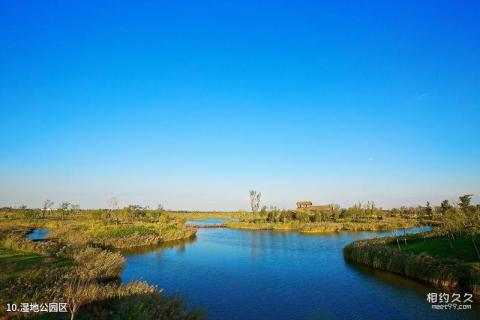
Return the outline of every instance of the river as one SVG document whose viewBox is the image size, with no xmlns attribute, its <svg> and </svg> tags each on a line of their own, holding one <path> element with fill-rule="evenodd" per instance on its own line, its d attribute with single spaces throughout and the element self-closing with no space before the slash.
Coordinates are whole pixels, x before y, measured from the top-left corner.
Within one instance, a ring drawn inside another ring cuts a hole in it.
<svg viewBox="0 0 480 320">
<path fill-rule="evenodd" d="M 294 232 L 246 231 L 217 228 L 199 230 L 195 239 L 151 249 L 139 250 L 126 254 L 126 265 L 122 275 L 122 281 L 144 280 L 157 285 L 170 295 L 181 295 L 189 305 L 204 311 L 209 319 L 421 319 L 479 319 L 480 310 L 458 311 L 433 310 L 425 297 L 428 292 L 441 292 L 441 290 L 389 273 L 346 262 L 342 254 L 342 247 L 355 240 L 388 235 L 384 232 L 347 232 L 318 235 L 307 235 Z"/>
</svg>

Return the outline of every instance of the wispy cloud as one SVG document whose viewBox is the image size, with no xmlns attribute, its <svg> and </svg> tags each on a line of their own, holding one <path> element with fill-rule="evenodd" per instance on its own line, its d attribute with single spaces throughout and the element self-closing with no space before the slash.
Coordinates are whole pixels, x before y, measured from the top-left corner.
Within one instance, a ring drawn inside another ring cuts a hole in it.
<svg viewBox="0 0 480 320">
<path fill-rule="evenodd" d="M 420 93 L 416 95 L 416 100 L 421 101 L 425 100 L 429 95 L 429 93 L 425 92 L 421 93 Z"/>
</svg>

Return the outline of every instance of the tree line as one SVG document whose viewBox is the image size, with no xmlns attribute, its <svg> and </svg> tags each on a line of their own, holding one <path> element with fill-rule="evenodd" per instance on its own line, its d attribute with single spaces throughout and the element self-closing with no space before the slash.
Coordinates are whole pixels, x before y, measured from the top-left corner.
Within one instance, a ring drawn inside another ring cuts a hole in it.
<svg viewBox="0 0 480 320">
<path fill-rule="evenodd" d="M 7 207 L 0 208 L 0 213 L 3 218 L 22 218 L 31 221 L 31 220 L 53 218 L 64 220 L 72 215 L 82 215 L 90 219 L 102 221 L 106 223 L 112 223 L 116 224 L 131 223 L 136 221 L 141 222 L 160 222 L 164 217 L 165 210 L 160 203 L 156 209 L 152 209 L 148 206 L 143 206 L 135 204 L 131 204 L 121 208 L 118 207 L 118 202 L 116 198 L 113 198 L 108 201 L 108 208 L 104 209 L 81 209 L 80 206 L 66 201 L 60 202 L 57 208 L 54 207 L 54 201 L 48 199 L 44 201 L 41 208 L 29 208 L 24 205 L 17 208 Z"/>
<path fill-rule="evenodd" d="M 444 200 L 437 206 L 432 206 L 429 201 L 423 206 L 408 207 L 404 206 L 397 208 L 385 209 L 376 206 L 373 201 L 369 201 L 365 204 L 359 203 L 347 208 L 343 208 L 336 204 L 332 204 L 329 209 L 301 209 L 294 210 L 284 209 L 280 209 L 274 206 L 267 208 L 267 206 L 261 206 L 261 193 L 254 190 L 249 192 L 251 208 L 251 215 L 247 218 L 251 221 L 259 220 L 273 223 L 297 221 L 308 223 L 309 222 L 362 222 L 376 220 L 381 220 L 388 218 L 417 219 L 424 225 L 434 225 L 441 224 L 452 236 L 463 230 L 476 230 L 474 226 L 480 211 L 480 205 L 471 205 L 472 194 L 460 195 L 458 203 L 450 204 L 448 200 Z"/>
</svg>

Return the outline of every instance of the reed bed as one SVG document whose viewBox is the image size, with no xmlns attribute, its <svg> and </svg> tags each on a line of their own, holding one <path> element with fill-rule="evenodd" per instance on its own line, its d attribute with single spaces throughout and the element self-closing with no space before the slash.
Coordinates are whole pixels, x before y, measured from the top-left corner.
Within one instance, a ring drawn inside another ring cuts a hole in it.
<svg viewBox="0 0 480 320">
<path fill-rule="evenodd" d="M 416 279 L 447 290 L 459 290 L 471 292 L 477 297 L 480 297 L 480 263 L 467 263 L 459 260 L 435 258 L 425 252 L 419 253 L 414 253 L 406 251 L 402 251 L 402 247 L 395 237 L 388 237 L 357 241 L 346 246 L 343 251 L 345 259 L 358 263 L 364 264 L 379 269 L 395 273 L 409 278 Z M 437 232 L 432 232 L 425 234 L 419 234 L 409 235 L 405 238 L 401 237 L 401 241 L 429 241 L 444 236 L 444 234 Z"/>
<path fill-rule="evenodd" d="M 283 222 L 243 221 L 233 221 L 225 223 L 227 228 L 249 230 L 276 230 L 295 231 L 303 233 L 328 233 L 346 231 L 391 231 L 403 228 L 409 228 L 417 226 L 416 221 L 395 219 L 390 221 L 354 222 L 303 222 L 297 221 L 281 223 Z"/>
<path fill-rule="evenodd" d="M 181 299 L 164 296 L 162 290 L 145 282 L 137 281 L 125 284 L 121 283 L 120 276 L 125 260 L 117 249 L 149 245 L 193 237 L 197 229 L 185 227 L 183 219 L 163 215 L 160 219 L 155 220 L 145 219 L 137 221 L 114 221 L 103 219 L 95 219 L 88 213 L 65 218 L 51 217 L 30 221 L 12 215 L 0 221 L 0 264 L 2 271 L 0 278 L 0 317 L 25 317 L 22 313 L 7 313 L 5 307 L 7 303 L 36 302 L 52 302 L 67 303 L 70 318 L 97 319 L 204 319 L 203 313 L 185 307 Z M 34 240 L 27 238 L 27 234 L 38 227 L 49 228 L 48 239 Z"/>
</svg>

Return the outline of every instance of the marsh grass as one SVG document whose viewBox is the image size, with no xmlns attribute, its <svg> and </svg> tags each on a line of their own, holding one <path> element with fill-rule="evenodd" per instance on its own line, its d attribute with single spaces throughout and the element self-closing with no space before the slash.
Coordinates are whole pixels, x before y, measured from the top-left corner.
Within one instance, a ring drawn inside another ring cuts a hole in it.
<svg viewBox="0 0 480 320">
<path fill-rule="evenodd" d="M 396 219 L 387 219 L 380 221 L 354 222 L 303 222 L 299 221 L 279 222 L 249 221 L 232 221 L 226 223 L 227 228 L 235 229 L 254 230 L 284 230 L 295 231 L 303 233 L 325 233 L 347 231 L 390 231 L 402 228 L 410 228 L 417 225 L 416 221 L 394 218 Z"/>
<path fill-rule="evenodd" d="M 208 212 L 200 211 L 168 211 L 168 214 L 173 217 L 186 220 L 197 220 L 220 219 L 237 219 L 246 218 L 252 214 L 250 212 L 242 211 L 228 211 L 224 212 L 220 211 L 212 211 Z"/>
<path fill-rule="evenodd" d="M 157 291 L 149 292 L 142 292 L 143 288 L 132 290 L 130 288 L 128 295 L 120 293 L 111 297 L 98 302 L 94 304 L 86 305 L 84 311 L 84 318 L 103 320 L 106 319 L 117 319 L 121 320 L 142 319 L 169 320 L 190 320 L 205 319 L 203 313 L 193 310 L 185 308 L 182 299 L 175 297 L 166 297 Z"/>
<path fill-rule="evenodd" d="M 197 229 L 184 227 L 184 219 L 164 215 L 155 221 L 145 220 L 112 223 L 105 220 L 92 219 L 90 213 L 57 217 L 52 216 L 33 221 L 24 219 L 9 212 L 7 219 L 0 219 L 0 304 L 0 318 L 7 315 L 5 309 L 6 303 L 35 302 L 67 302 L 70 312 L 70 318 L 89 319 L 203 319 L 199 312 L 185 308 L 179 299 L 164 296 L 156 287 L 143 282 L 121 283 L 120 275 L 125 259 L 115 248 L 132 248 L 189 238 L 195 235 Z M 51 229 L 47 239 L 36 241 L 27 238 L 26 234 L 39 227 Z M 26 314 L 10 314 L 9 316 L 22 317 Z"/>
<path fill-rule="evenodd" d="M 442 243 L 443 234 L 436 231 L 425 234 L 419 234 L 407 235 L 407 245 L 401 245 L 396 242 L 396 237 L 377 238 L 373 239 L 356 241 L 346 246 L 343 251 L 345 259 L 370 266 L 375 268 L 392 272 L 411 278 L 423 281 L 448 290 L 457 290 L 473 292 L 476 297 L 480 296 L 480 263 L 466 262 L 465 258 L 459 259 L 450 255 L 445 255 L 443 251 L 438 249 L 438 245 Z"/>
<path fill-rule="evenodd" d="M 131 248 L 139 246 L 146 246 L 159 244 L 163 242 L 189 238 L 195 235 L 197 229 L 184 227 L 184 221 L 173 218 L 164 223 L 136 222 L 125 224 L 115 224 L 98 221 L 83 220 L 77 221 L 64 221 L 56 223 L 50 223 L 51 230 L 50 237 L 62 239 L 63 241 L 80 245 L 91 244 L 100 246 L 120 249 Z"/>
</svg>

